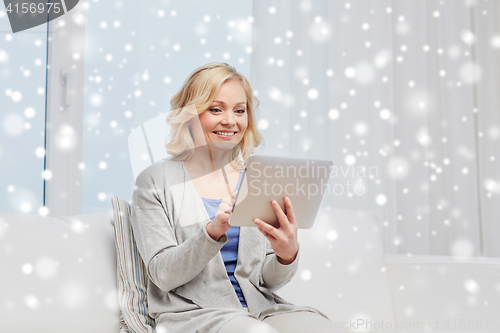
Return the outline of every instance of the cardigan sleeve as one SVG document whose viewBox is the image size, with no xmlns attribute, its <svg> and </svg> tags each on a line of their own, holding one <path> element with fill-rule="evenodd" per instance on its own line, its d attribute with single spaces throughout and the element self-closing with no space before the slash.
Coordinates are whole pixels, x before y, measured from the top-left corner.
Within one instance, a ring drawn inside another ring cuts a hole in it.
<svg viewBox="0 0 500 333">
<path fill-rule="evenodd" d="M 143 172 L 137 178 L 132 200 L 131 221 L 132 229 L 139 252 L 147 268 L 149 278 L 157 287 L 166 292 L 170 291 L 189 282 L 201 272 L 212 258 L 216 255 L 227 241 L 225 233 L 218 241 L 213 240 L 208 234 L 205 227 L 200 228 L 182 243 L 178 245 L 173 224 L 169 219 L 166 213 L 166 207 L 163 190 L 155 180 L 162 178 L 150 172 Z"/>
<path fill-rule="evenodd" d="M 275 291 L 279 289 L 288 283 L 292 279 L 296 272 L 298 268 L 298 264 L 300 252 L 300 244 L 297 255 L 294 261 L 288 265 L 283 265 L 278 261 L 277 256 L 272 248 L 271 243 L 266 238 L 266 256 L 262 268 L 260 281 L 261 285 L 265 287 L 271 291 Z"/>
</svg>

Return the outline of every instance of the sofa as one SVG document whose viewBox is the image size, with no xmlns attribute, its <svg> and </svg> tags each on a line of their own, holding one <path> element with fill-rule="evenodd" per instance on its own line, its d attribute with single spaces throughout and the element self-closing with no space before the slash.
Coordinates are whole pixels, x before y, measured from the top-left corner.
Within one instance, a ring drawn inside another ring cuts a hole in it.
<svg viewBox="0 0 500 333">
<path fill-rule="evenodd" d="M 312 229 L 298 231 L 301 254 L 298 272 L 292 281 L 276 293 L 292 303 L 313 306 L 327 314 L 339 332 L 369 331 L 374 332 L 426 331 L 459 332 L 500 332 L 500 258 L 458 258 L 441 256 L 403 255 L 383 254 L 382 237 L 376 217 L 370 212 L 322 207 Z M 115 232 L 110 222 L 114 214 L 110 211 L 66 217 L 48 217 L 20 214 L 0 214 L 0 333 L 119 333 L 120 310 L 117 299 Z"/>
</svg>

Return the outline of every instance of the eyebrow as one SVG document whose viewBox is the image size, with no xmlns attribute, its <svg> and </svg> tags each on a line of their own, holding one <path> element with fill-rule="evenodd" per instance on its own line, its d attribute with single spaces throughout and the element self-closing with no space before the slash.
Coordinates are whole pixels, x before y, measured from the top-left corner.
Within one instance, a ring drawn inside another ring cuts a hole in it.
<svg viewBox="0 0 500 333">
<path fill-rule="evenodd" d="M 215 100 L 212 102 L 217 103 L 219 103 L 224 105 L 226 104 L 222 101 L 219 101 Z M 238 102 L 240 103 L 236 103 L 236 105 L 245 104 L 246 106 L 246 102 Z"/>
</svg>

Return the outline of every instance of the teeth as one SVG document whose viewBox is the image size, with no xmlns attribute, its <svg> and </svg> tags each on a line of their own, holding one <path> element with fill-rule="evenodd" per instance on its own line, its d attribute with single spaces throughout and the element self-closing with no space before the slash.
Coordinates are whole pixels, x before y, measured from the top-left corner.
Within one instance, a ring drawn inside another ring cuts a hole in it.
<svg viewBox="0 0 500 333">
<path fill-rule="evenodd" d="M 224 136 L 233 136 L 234 132 L 216 132 L 216 134 Z"/>
</svg>

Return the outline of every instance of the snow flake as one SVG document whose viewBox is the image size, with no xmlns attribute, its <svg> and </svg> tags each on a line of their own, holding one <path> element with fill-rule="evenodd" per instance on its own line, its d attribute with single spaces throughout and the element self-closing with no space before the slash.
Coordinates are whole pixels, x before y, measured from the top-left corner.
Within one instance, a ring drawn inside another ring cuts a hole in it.
<svg viewBox="0 0 500 333">
<path fill-rule="evenodd" d="M 355 156 L 351 155 L 347 155 L 344 159 L 345 164 L 348 165 L 354 165 L 356 163 L 356 159 Z"/>
<path fill-rule="evenodd" d="M 55 141 L 57 145 L 57 148 L 63 151 L 68 151 L 72 149 L 76 146 L 77 140 L 76 132 L 73 128 L 73 127 L 68 124 L 62 124 L 59 129 L 56 133 L 55 137 Z"/>
<path fill-rule="evenodd" d="M 366 135 L 367 131 L 368 131 L 368 127 L 366 123 L 362 122 L 359 122 L 355 124 L 354 129 L 354 133 L 359 136 L 363 136 Z"/>
<path fill-rule="evenodd" d="M 380 194 L 376 196 L 375 200 L 377 204 L 378 205 L 382 206 L 386 204 L 387 202 L 387 198 L 384 194 Z"/>
<path fill-rule="evenodd" d="M 9 56 L 6 51 L 0 49 L 0 64 L 6 64 L 9 60 Z"/>
<path fill-rule="evenodd" d="M 451 246 L 451 251 L 452 255 L 457 256 L 470 256 L 474 253 L 474 248 L 470 240 L 466 239 L 456 239 Z"/>
<path fill-rule="evenodd" d="M 300 275 L 301 279 L 306 281 L 311 279 L 312 275 L 311 271 L 309 270 L 303 270 Z"/>
<path fill-rule="evenodd" d="M 382 109 L 379 114 L 380 118 L 384 120 L 385 120 L 389 119 L 391 115 L 390 111 L 386 109 Z"/>
<path fill-rule="evenodd" d="M 22 100 L 22 93 L 18 91 L 12 91 L 10 94 L 10 96 L 13 102 L 18 102 Z"/>
<path fill-rule="evenodd" d="M 48 207 L 44 206 L 43 206 L 39 208 L 38 213 L 39 215 L 43 216 L 47 216 L 49 214 L 49 210 Z"/>
<path fill-rule="evenodd" d="M 492 47 L 496 49 L 500 49 L 500 35 L 494 35 L 493 37 L 492 35 L 490 42 Z M 0 57 L 1 59 L 1 55 Z"/>
<path fill-rule="evenodd" d="M 25 109 L 24 113 L 27 118 L 33 118 L 35 115 L 35 110 L 33 108 L 29 107 Z"/>
<path fill-rule="evenodd" d="M 29 275 L 33 272 L 33 267 L 30 263 L 27 263 L 23 264 L 23 265 L 21 269 L 24 274 Z"/>
<path fill-rule="evenodd" d="M 100 106 L 102 103 L 102 96 L 99 94 L 95 93 L 90 96 L 90 104 L 93 106 Z"/>
<path fill-rule="evenodd" d="M 52 171 L 48 169 L 47 169 L 43 171 L 42 172 L 42 177 L 43 179 L 48 180 L 52 179 L 53 175 Z"/>
<path fill-rule="evenodd" d="M 330 33 L 328 23 L 321 21 L 318 22 L 314 22 L 311 26 L 310 30 L 310 34 L 311 38 L 317 42 L 324 42 L 328 40 Z"/>
<path fill-rule="evenodd" d="M 25 305 L 32 309 L 36 309 L 40 307 L 40 302 L 37 297 L 31 294 L 29 294 L 25 296 L 24 301 Z"/>
<path fill-rule="evenodd" d="M 500 138 L 500 128 L 498 126 L 494 126 L 494 125 L 489 128 L 487 133 L 490 139 L 492 140 L 496 140 Z"/>
<path fill-rule="evenodd" d="M 334 241 L 338 239 L 338 235 L 337 231 L 336 231 L 332 229 L 327 232 L 326 236 L 329 241 Z"/>
<path fill-rule="evenodd" d="M 425 128 L 421 128 L 417 133 L 416 135 L 416 139 L 418 143 L 425 147 L 429 146 L 432 142 L 432 140 L 427 131 Z"/>
<path fill-rule="evenodd" d="M 258 129 L 261 130 L 265 130 L 269 127 L 269 123 L 267 119 L 260 119 L 258 122 Z"/>
<path fill-rule="evenodd" d="M 402 179 L 406 177 L 408 175 L 409 171 L 409 164 L 406 159 L 405 159 L 401 157 L 393 157 L 387 162 L 386 169 L 387 174 L 393 179 L 397 180 L 398 179 Z"/>
<path fill-rule="evenodd" d="M 281 100 L 282 96 L 282 95 L 281 91 L 278 88 L 274 87 L 270 87 L 268 91 L 268 95 L 272 100 L 276 102 L 277 101 Z"/>
<path fill-rule="evenodd" d="M 318 96 L 319 95 L 317 90 L 312 88 L 313 89 L 309 89 L 307 93 L 308 98 L 312 100 L 315 100 Z"/>
<path fill-rule="evenodd" d="M 45 155 L 45 149 L 43 147 L 39 147 L 37 148 L 36 148 L 35 152 L 35 156 L 39 158 L 43 158 Z"/>
<path fill-rule="evenodd" d="M 4 120 L 3 126 L 6 134 L 12 136 L 16 136 L 20 135 L 23 131 L 24 121 L 19 115 L 15 114 L 9 114 Z"/>
<path fill-rule="evenodd" d="M 356 70 L 352 67 L 347 67 L 349 68 L 346 68 L 344 72 L 345 76 L 349 78 L 353 78 L 356 74 Z"/>
<path fill-rule="evenodd" d="M 483 185 L 486 190 L 493 193 L 500 193 L 500 182 L 490 178 L 488 178 L 484 180 Z"/>
<path fill-rule="evenodd" d="M 475 35 L 470 31 L 466 30 L 461 33 L 461 37 L 462 41 L 468 45 L 471 45 L 475 43 L 476 39 Z"/>
<path fill-rule="evenodd" d="M 32 207 L 30 203 L 28 202 L 22 202 L 20 206 L 20 210 L 24 213 L 29 213 L 31 211 Z"/>
<path fill-rule="evenodd" d="M 481 79 L 482 75 L 482 70 L 479 64 L 469 61 L 470 62 L 466 62 L 461 66 L 459 74 L 461 79 L 464 83 L 469 84 L 471 85 L 476 83 Z"/>
<path fill-rule="evenodd" d="M 400 20 L 399 24 L 398 22 L 396 28 L 396 32 L 401 35 L 405 35 L 406 34 L 410 31 L 410 27 L 408 23 L 406 22 L 405 22 L 403 17 L 399 17 L 402 18 L 403 18 L 403 20 Z"/>
<path fill-rule="evenodd" d="M 333 109 L 329 110 L 329 111 L 328 115 L 331 120 L 335 120 L 339 118 L 340 114 L 338 110 L 336 109 Z"/>
</svg>

